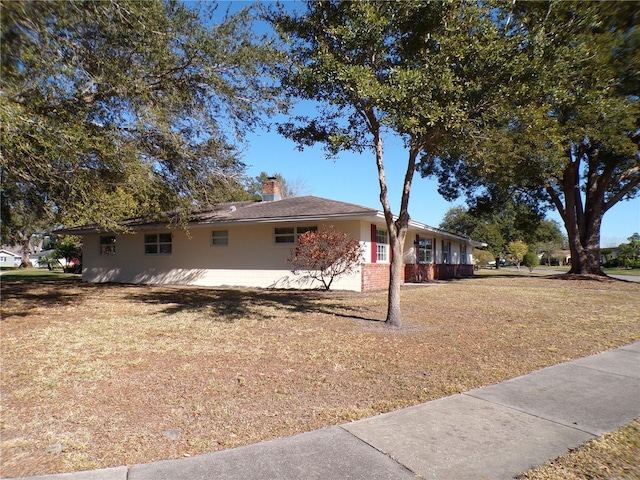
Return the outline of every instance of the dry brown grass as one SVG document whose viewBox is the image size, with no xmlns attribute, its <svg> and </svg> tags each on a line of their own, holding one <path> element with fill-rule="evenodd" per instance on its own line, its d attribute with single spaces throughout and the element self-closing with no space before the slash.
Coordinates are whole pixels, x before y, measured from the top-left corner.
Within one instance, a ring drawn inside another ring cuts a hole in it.
<svg viewBox="0 0 640 480">
<path fill-rule="evenodd" d="M 528 472 L 520 477 L 520 480 L 634 480 L 640 479 L 640 421 L 636 421 L 617 430 L 592 441 L 570 452 L 535 470 Z"/>
<path fill-rule="evenodd" d="M 303 292 L 84 284 L 72 281 L 4 281 L 2 287 L 2 476 L 34 475 L 140 463 L 219 450 L 339 424 L 489 384 L 551 365 L 640 340 L 640 285 L 612 280 L 509 277 L 493 276 L 403 289 L 404 328 L 388 329 L 382 323 L 386 309 L 386 293 Z"/>
</svg>

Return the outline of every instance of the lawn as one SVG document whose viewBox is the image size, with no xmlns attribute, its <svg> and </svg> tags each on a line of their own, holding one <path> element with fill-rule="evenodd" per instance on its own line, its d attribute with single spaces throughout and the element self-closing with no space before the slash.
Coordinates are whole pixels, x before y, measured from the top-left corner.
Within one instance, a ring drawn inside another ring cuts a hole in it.
<svg viewBox="0 0 640 480">
<path fill-rule="evenodd" d="M 640 268 L 604 268 L 603 270 L 606 274 L 611 275 L 625 275 L 640 276 Z"/>
<path fill-rule="evenodd" d="M 636 480 L 640 478 L 640 419 L 591 441 L 554 460 L 539 468 L 523 474 L 518 480 Z"/>
<path fill-rule="evenodd" d="M 640 340 L 640 284 L 607 279 L 566 280 L 564 276 L 546 277 L 503 274 L 403 288 L 404 328 L 391 330 L 383 325 L 386 308 L 386 293 L 314 292 L 85 284 L 73 277 L 39 278 L 2 277 L 2 468 L 0 476 L 35 475 L 140 463 L 219 450 L 348 422 L 489 384 L 558 363 Z"/>
</svg>

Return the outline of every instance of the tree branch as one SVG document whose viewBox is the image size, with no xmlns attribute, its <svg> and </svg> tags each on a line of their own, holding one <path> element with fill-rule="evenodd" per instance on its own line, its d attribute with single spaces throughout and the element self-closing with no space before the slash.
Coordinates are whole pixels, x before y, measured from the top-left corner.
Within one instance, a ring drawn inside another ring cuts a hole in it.
<svg viewBox="0 0 640 480">
<path fill-rule="evenodd" d="M 604 212 L 608 211 L 611 207 L 623 199 L 623 197 L 633 190 L 635 188 L 640 185 L 640 176 L 635 179 L 631 181 L 626 185 L 618 192 L 608 201 L 604 203 Z M 640 169 L 635 169 L 640 171 Z"/>
</svg>

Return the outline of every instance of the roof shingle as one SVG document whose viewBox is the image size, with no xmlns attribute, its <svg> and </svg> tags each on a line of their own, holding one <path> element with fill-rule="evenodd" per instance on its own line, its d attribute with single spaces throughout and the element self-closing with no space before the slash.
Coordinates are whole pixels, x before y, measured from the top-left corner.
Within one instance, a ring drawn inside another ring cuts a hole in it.
<svg viewBox="0 0 640 480">
<path fill-rule="evenodd" d="M 378 214 L 378 210 L 353 204 L 312 196 L 290 197 L 275 201 L 267 202 L 258 202 L 250 201 L 219 204 L 212 208 L 192 213 L 187 222 L 191 225 L 203 225 L 221 223 L 260 221 L 264 222 L 273 221 L 331 218 L 343 216 L 374 216 Z M 142 227 L 163 226 L 178 222 L 178 214 L 169 212 L 153 217 L 139 217 L 122 220 L 122 226 L 126 229 L 134 229 Z M 65 234 L 79 234 L 104 231 L 98 224 L 60 229 L 56 233 Z"/>
</svg>

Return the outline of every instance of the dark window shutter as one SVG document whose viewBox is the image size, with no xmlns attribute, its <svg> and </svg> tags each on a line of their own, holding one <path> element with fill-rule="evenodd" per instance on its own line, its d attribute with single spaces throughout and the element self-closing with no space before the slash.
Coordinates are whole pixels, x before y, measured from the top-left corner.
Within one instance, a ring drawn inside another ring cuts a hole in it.
<svg viewBox="0 0 640 480">
<path fill-rule="evenodd" d="M 377 261 L 377 243 L 376 239 L 377 237 L 377 232 L 376 225 L 372 224 L 371 227 L 371 263 L 376 263 Z"/>
</svg>

